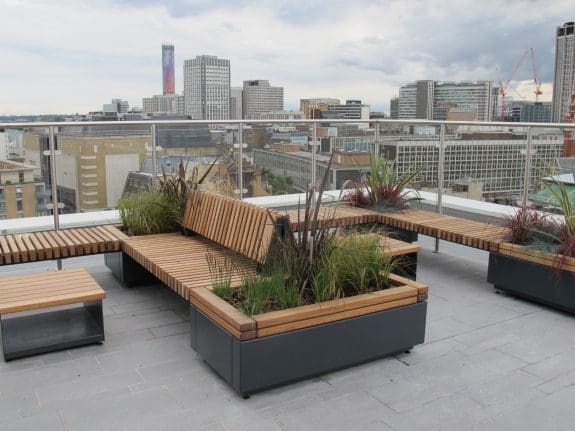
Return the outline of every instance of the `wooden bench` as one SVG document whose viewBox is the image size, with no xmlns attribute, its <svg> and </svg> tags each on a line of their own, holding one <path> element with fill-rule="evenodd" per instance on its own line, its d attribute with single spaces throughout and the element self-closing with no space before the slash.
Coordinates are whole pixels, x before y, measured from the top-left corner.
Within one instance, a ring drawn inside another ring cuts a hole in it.
<svg viewBox="0 0 575 431">
<path fill-rule="evenodd" d="M 418 233 L 467 246 L 497 253 L 499 250 L 499 245 L 504 242 L 506 236 L 508 231 L 506 228 L 499 226 L 421 210 L 404 210 L 406 211 L 383 213 L 380 215 L 380 219 L 383 224 L 406 231 Z"/>
<path fill-rule="evenodd" d="M 0 319 L 4 357 L 6 361 L 26 356 L 104 341 L 104 332 L 102 308 L 102 299 L 106 298 L 106 293 L 85 269 L 69 269 L 0 279 Z M 14 317 L 5 318 L 5 315 L 81 303 L 81 307 L 68 308 Z"/>
<path fill-rule="evenodd" d="M 232 283 L 240 283 L 244 275 L 255 273 L 258 266 L 263 263 L 274 236 L 281 234 L 280 230 L 287 226 L 287 220 L 276 212 L 248 203 L 207 192 L 202 193 L 193 191 L 188 200 L 182 224 L 193 236 L 185 236 L 174 233 L 142 236 L 129 238 L 123 241 L 123 255 L 138 265 L 130 264 L 128 269 L 125 261 L 123 270 L 111 268 L 116 276 L 123 281 L 140 280 L 144 277 L 126 273 L 130 271 L 138 271 L 137 266 L 144 268 L 185 299 L 190 300 L 190 291 L 197 287 L 211 286 L 217 275 L 214 270 L 213 263 L 218 263 L 226 271 L 231 271 Z M 213 262 L 208 262 L 206 255 L 210 255 Z"/>
<path fill-rule="evenodd" d="M 105 225 L 100 226 L 29 233 L 0 235 L 0 265 L 5 265 L 63 258 L 101 253 L 107 253 L 121 250 L 121 242 L 128 237 L 114 226 Z"/>
</svg>

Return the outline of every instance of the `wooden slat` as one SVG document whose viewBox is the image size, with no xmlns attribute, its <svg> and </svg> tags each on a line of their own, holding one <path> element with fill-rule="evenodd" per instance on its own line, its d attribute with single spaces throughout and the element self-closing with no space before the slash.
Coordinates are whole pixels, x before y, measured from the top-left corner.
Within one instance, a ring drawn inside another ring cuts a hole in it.
<svg viewBox="0 0 575 431">
<path fill-rule="evenodd" d="M 344 311 L 340 313 L 329 314 L 304 320 L 300 320 L 280 325 L 259 329 L 259 325 L 256 333 L 258 338 L 274 335 L 315 326 L 341 320 L 382 311 L 400 307 L 417 303 L 417 296 L 412 296 L 407 298 L 388 302 L 380 303 L 364 307 Z"/>
<path fill-rule="evenodd" d="M 84 269 L 73 269 L 23 276 L 11 277 L 0 279 L 0 315 L 70 304 L 104 299 L 106 294 L 92 277 Z"/>
</svg>

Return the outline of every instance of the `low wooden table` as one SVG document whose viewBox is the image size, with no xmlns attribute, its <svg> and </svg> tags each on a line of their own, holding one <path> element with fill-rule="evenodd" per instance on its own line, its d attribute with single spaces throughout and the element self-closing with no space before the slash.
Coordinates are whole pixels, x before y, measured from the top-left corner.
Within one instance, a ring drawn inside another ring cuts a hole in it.
<svg viewBox="0 0 575 431">
<path fill-rule="evenodd" d="M 104 341 L 104 333 L 102 301 L 106 296 L 105 292 L 85 269 L 71 269 L 66 270 L 0 279 L 0 322 L 4 357 L 6 361 L 26 356 Z M 7 317 L 6 315 L 80 303 L 84 305 L 77 307 L 60 309 L 31 314 Z"/>
</svg>

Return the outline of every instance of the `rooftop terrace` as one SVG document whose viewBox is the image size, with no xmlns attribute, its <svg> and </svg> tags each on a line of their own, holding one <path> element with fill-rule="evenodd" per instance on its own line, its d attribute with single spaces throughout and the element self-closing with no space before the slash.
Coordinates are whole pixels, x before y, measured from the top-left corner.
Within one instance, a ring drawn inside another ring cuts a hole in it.
<svg viewBox="0 0 575 431">
<path fill-rule="evenodd" d="M 572 429 L 575 413 L 572 407 L 575 400 L 575 317 L 505 295 L 498 295 L 486 281 L 488 253 L 442 241 L 440 254 L 433 253 L 433 238 L 420 236 L 418 278 L 430 286 L 426 343 L 403 354 L 257 394 L 245 401 L 203 363 L 190 346 L 188 314 L 188 304 L 169 289 L 159 284 L 129 289 L 118 283 L 104 264 L 102 256 L 71 258 L 64 261 L 64 268 L 86 267 L 109 295 L 104 304 L 106 339 L 104 344 L 47 354 L 0 364 L 0 428 L 5 429 L 87 430 L 102 429 L 286 430 L 325 429 L 429 430 Z M 55 262 L 4 266 L 2 277 L 55 269 Z"/>
</svg>

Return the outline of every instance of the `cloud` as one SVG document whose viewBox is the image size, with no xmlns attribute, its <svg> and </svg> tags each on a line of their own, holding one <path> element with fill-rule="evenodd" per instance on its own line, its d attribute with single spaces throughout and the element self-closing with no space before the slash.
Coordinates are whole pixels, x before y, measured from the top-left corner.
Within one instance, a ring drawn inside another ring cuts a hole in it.
<svg viewBox="0 0 575 431">
<path fill-rule="evenodd" d="M 265 0 L 261 1 L 107 0 L 99 2 L 56 0 L 49 2 L 29 0 L 0 0 L 3 23 L 0 30 L 0 114 L 19 113 L 78 112 L 98 109 L 113 97 L 128 99 L 131 105 L 141 106 L 141 98 L 161 92 L 161 44 L 167 42 L 175 44 L 177 92 L 183 91 L 182 71 L 183 61 L 201 54 L 210 54 L 231 60 L 232 86 L 248 79 L 269 79 L 272 85 L 285 86 L 286 106 L 297 108 L 301 97 L 337 97 L 341 99 L 361 99 L 374 109 L 387 110 L 389 99 L 398 93 L 399 86 L 418 79 L 457 80 L 497 80 L 497 69 L 504 80 L 510 76 L 522 53 L 531 46 L 535 49 L 538 77 L 548 85 L 553 80 L 555 27 L 573 18 L 571 1 L 555 0 L 552 8 L 544 1 L 379 1 L 309 1 Z M 514 76 L 517 81 L 532 81 L 531 59 L 527 57 Z"/>
</svg>

